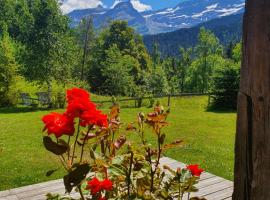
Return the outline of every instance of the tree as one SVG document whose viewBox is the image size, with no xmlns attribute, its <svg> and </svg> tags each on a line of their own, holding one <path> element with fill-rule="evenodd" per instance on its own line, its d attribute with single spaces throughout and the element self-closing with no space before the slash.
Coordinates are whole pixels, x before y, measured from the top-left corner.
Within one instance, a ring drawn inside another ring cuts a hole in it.
<svg viewBox="0 0 270 200">
<path fill-rule="evenodd" d="M 222 49 L 218 39 L 211 31 L 204 29 L 206 28 L 201 28 L 198 37 L 198 43 L 196 47 L 195 48 L 195 52 L 198 60 L 196 62 L 200 72 L 201 79 L 200 83 L 202 85 L 198 87 L 202 90 L 199 92 L 207 92 L 209 88 L 209 80 L 212 72 L 213 60 L 214 57 L 211 55 L 222 55 Z"/>
<path fill-rule="evenodd" d="M 148 90 L 154 95 L 159 95 L 168 94 L 169 92 L 169 86 L 165 71 L 164 70 L 162 67 L 163 66 L 158 66 L 149 74 L 148 79 Z"/>
<path fill-rule="evenodd" d="M 0 106 L 7 106 L 12 105 L 15 96 L 13 95 L 16 95 L 14 89 L 15 82 L 16 80 L 17 72 L 19 65 L 16 60 L 16 48 L 15 44 L 10 37 L 7 31 L 7 26 L 4 26 L 2 35 L 0 41 Z"/>
<path fill-rule="evenodd" d="M 270 85 L 270 75 L 269 77 L 270 68 L 269 21 L 270 17 L 270 1 L 260 0 L 247 0 L 244 18 L 243 45 L 242 51 L 243 55 L 241 71 L 240 91 L 238 95 L 237 130 L 236 136 L 235 151 L 234 191 L 233 196 L 233 200 L 262 200 L 269 199 L 270 195 L 270 186 L 269 182 L 270 168 L 270 150 L 269 146 L 270 140 L 270 116 L 269 112 L 270 104 L 270 95 L 269 91 Z"/>
<path fill-rule="evenodd" d="M 225 60 L 223 66 L 220 66 L 214 70 L 213 75 L 211 78 L 211 83 L 210 94 L 211 92 L 213 98 L 213 102 L 211 102 L 211 106 L 215 108 L 225 108 L 236 109 L 237 103 L 237 95 L 239 90 L 240 72 L 240 68 L 238 64 L 230 60 Z"/>
<path fill-rule="evenodd" d="M 64 83 L 71 78 L 72 67 L 73 67 L 77 60 L 77 51 L 74 38 L 70 31 L 67 17 L 63 16 L 57 2 L 54 0 L 49 0 L 47 1 L 35 1 L 36 4 L 31 8 L 35 20 L 34 27 L 30 34 L 29 42 L 27 44 L 26 66 L 25 64 L 22 70 L 27 80 L 31 81 L 35 81 L 41 84 L 47 84 L 49 93 L 51 93 L 51 84 L 54 79 L 60 83 Z"/>
<path fill-rule="evenodd" d="M 80 78 L 82 81 L 85 80 L 88 73 L 86 68 L 86 65 L 89 64 L 91 57 L 91 52 L 93 49 L 94 44 L 95 40 L 95 33 L 93 25 L 93 21 L 92 17 L 85 17 L 80 23 L 77 29 L 77 38 L 78 44 L 81 50 L 81 64 L 80 69 L 78 69 L 76 70 L 80 72 Z"/>
<path fill-rule="evenodd" d="M 27 42 L 29 37 L 29 33 L 30 33 L 33 27 L 34 21 L 33 15 L 32 15 L 28 6 L 28 2 L 24 0 L 18 0 L 14 1 L 10 0 L 1 0 L 0 3 L 0 27 L 3 27 L 3 24 L 6 24 L 8 26 L 7 29 L 10 36 L 12 38 L 18 41 L 23 42 Z"/>
<path fill-rule="evenodd" d="M 233 49 L 232 52 L 232 59 L 236 62 L 240 64 L 242 57 L 242 43 L 240 42 L 241 43 L 237 43 Z"/>
<path fill-rule="evenodd" d="M 152 57 L 154 68 L 158 65 L 160 64 L 161 60 L 161 55 L 158 48 L 158 44 L 156 42 L 153 46 L 153 51 L 151 57 L 152 55 Z"/>
<path fill-rule="evenodd" d="M 185 86 L 187 71 L 190 66 L 192 62 L 192 57 L 193 49 L 191 48 L 186 49 L 184 48 L 180 48 L 180 52 L 179 69 L 179 78 L 180 90 L 182 94 L 185 90 Z"/>
<path fill-rule="evenodd" d="M 217 68 L 224 65 L 224 60 L 222 56 L 213 54 L 214 55 L 209 55 L 207 58 L 207 65 L 205 65 L 204 59 L 200 58 L 195 59 L 191 64 L 187 72 L 186 87 L 189 91 L 194 92 L 202 93 L 209 92 L 210 87 L 211 83 L 211 78 L 213 74 L 213 71 Z"/>
<path fill-rule="evenodd" d="M 105 80 L 104 84 L 102 88 L 105 93 L 113 95 L 132 96 L 133 93 L 134 95 L 134 87 L 135 85 L 133 76 L 130 73 L 134 66 L 139 65 L 137 61 L 132 57 L 128 55 L 122 55 L 117 46 L 115 45 L 110 48 L 110 49 L 106 51 L 106 58 L 104 62 L 102 62 L 102 73 L 105 78 Z"/>
<path fill-rule="evenodd" d="M 89 69 L 88 80 L 92 90 L 93 91 L 101 93 L 103 92 L 104 84 L 108 77 L 104 77 L 103 71 L 106 70 L 103 68 L 109 68 L 109 65 L 103 65 L 105 59 L 106 61 L 107 52 L 110 48 L 115 47 L 119 50 L 122 56 L 118 58 L 121 59 L 125 56 L 132 57 L 134 60 L 132 65 L 132 69 L 130 69 L 129 73 L 133 78 L 136 85 L 140 85 L 142 81 L 141 78 L 142 71 L 145 71 L 149 72 L 152 67 L 151 60 L 143 43 L 140 35 L 136 34 L 132 28 L 128 26 L 127 22 L 121 21 L 113 21 L 109 27 L 101 32 L 99 36 L 95 42 L 96 43 L 93 49 L 93 58 L 89 65 Z M 135 93 L 132 95 L 137 96 Z M 119 63 L 123 61 L 118 61 Z"/>
<path fill-rule="evenodd" d="M 210 31 L 205 29 L 206 28 L 201 28 L 200 32 L 198 36 L 198 43 L 195 47 L 194 50 L 195 54 L 195 58 L 188 69 L 187 86 L 190 91 L 204 93 L 208 92 L 210 84 L 210 81 L 212 74 L 214 68 L 217 67 L 222 60 L 222 49 L 223 49 L 215 35 Z"/>
<path fill-rule="evenodd" d="M 168 90 L 169 93 L 171 94 L 178 93 L 179 89 L 179 74 L 180 72 L 178 66 L 178 62 L 175 58 L 171 57 L 167 58 L 168 59 L 163 60 L 162 65 L 163 70 L 166 76 L 167 81 L 168 85 L 167 87 L 169 87 Z"/>
</svg>

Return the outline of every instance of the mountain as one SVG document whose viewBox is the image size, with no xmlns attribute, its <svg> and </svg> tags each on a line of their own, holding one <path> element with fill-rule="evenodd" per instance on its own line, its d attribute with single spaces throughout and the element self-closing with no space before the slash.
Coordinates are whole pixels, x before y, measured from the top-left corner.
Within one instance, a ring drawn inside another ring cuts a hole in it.
<svg viewBox="0 0 270 200">
<path fill-rule="evenodd" d="M 173 8 L 168 8 L 156 11 L 138 12 L 129 0 L 122 1 L 112 8 L 107 9 L 100 6 L 92 9 L 76 10 L 68 14 L 71 20 L 71 25 L 76 26 L 84 16 L 93 16 L 94 25 L 98 28 L 102 26 L 111 20 L 124 20 L 128 21 L 129 25 L 135 28 L 137 32 L 144 35 L 147 34 L 154 34 L 174 31 L 183 28 L 189 28 L 210 20 L 236 14 L 243 13 L 245 5 L 245 0 L 190 0 L 182 2 Z"/>
<path fill-rule="evenodd" d="M 78 25 L 82 19 L 88 16 L 92 16 L 94 20 L 106 13 L 110 9 L 107 9 L 101 6 L 96 7 L 98 8 L 91 8 L 87 9 L 75 10 L 69 13 L 68 14 L 68 15 L 71 20 L 71 26 L 73 27 Z"/>
<path fill-rule="evenodd" d="M 238 14 L 236 15 L 232 15 L 216 19 L 211 20 L 207 22 L 202 23 L 194 27 L 190 28 L 183 28 L 176 31 L 154 35 L 145 35 L 143 38 L 145 44 L 147 48 L 150 53 L 152 52 L 152 48 L 155 43 L 157 44 L 161 53 L 162 57 L 169 56 L 179 56 L 179 47 L 183 47 L 187 48 L 196 45 L 197 41 L 198 34 L 201 27 L 205 27 L 205 28 L 210 30 L 218 37 L 220 41 L 223 45 L 227 45 L 231 42 L 236 42 L 240 41 L 242 33 L 242 26 L 243 14 Z"/>
<path fill-rule="evenodd" d="M 152 33 L 160 32 L 159 33 L 163 32 L 167 32 L 172 30 L 176 30 L 182 28 L 187 28 L 192 27 L 200 23 L 208 21 L 213 19 L 231 15 L 236 14 L 243 13 L 245 5 L 245 0 L 190 0 L 178 4 L 175 8 L 169 8 L 157 11 L 150 11 L 142 13 L 146 20 L 150 25 L 149 29 L 151 30 L 151 25 L 154 25 Z"/>
<path fill-rule="evenodd" d="M 127 2 L 121 2 L 117 4 L 114 8 L 109 10 L 105 13 L 104 14 L 97 17 L 95 18 L 94 16 L 94 23 L 96 27 L 98 27 L 104 23 L 105 21 L 105 23 L 111 20 L 123 20 L 128 21 L 128 24 L 136 29 L 139 33 L 144 34 L 148 33 L 148 28 L 146 25 L 146 21 L 144 17 L 134 8 L 130 1 L 125 1 Z"/>
</svg>

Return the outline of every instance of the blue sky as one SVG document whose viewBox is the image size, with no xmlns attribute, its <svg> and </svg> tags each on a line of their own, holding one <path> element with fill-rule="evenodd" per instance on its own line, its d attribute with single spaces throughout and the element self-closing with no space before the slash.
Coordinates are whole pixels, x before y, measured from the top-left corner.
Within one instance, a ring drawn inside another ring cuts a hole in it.
<svg viewBox="0 0 270 200">
<path fill-rule="evenodd" d="M 125 0 L 64 0 L 64 2 L 62 6 L 61 7 L 64 13 L 67 13 L 72 11 L 73 10 L 77 9 L 94 8 L 98 6 L 99 5 L 105 6 L 109 8 L 121 1 L 127 1 Z M 130 0 L 135 8 L 139 11 L 154 10 L 158 10 L 163 8 L 172 7 L 176 6 L 176 5 L 185 0 Z"/>
</svg>

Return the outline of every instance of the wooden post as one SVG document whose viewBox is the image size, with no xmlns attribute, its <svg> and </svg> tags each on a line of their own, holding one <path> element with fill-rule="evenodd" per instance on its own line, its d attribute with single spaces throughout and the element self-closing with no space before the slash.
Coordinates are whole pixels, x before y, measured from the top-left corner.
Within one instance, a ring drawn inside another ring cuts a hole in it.
<svg viewBox="0 0 270 200">
<path fill-rule="evenodd" d="M 171 101 L 171 95 L 168 95 L 168 97 L 167 106 L 170 107 Z"/>
<path fill-rule="evenodd" d="M 238 98 L 237 135 L 236 133 L 235 156 L 235 168 L 234 187 L 233 200 L 263 200 L 270 199 L 270 0 L 247 0 L 246 5 L 246 9 L 244 17 L 243 42 L 243 55 L 241 71 L 240 91 Z"/>
</svg>

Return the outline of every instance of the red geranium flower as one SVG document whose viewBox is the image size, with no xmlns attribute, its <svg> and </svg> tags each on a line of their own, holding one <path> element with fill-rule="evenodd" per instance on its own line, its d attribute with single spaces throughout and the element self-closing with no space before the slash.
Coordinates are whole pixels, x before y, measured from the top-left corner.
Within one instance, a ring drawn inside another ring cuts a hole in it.
<svg viewBox="0 0 270 200">
<path fill-rule="evenodd" d="M 76 117 L 80 117 L 83 112 L 91 110 L 96 110 L 96 108 L 95 104 L 90 101 L 90 94 L 86 91 L 82 89 L 76 88 L 74 88 L 70 90 L 67 90 L 67 103 L 68 101 L 67 110 L 67 114 L 75 118 Z"/>
<path fill-rule="evenodd" d="M 72 88 L 74 89 L 67 90 L 67 102 L 69 103 L 74 100 L 79 98 L 82 99 L 88 99 L 89 101 L 90 97 L 90 94 L 85 90 L 77 88 Z"/>
<path fill-rule="evenodd" d="M 103 190 L 107 191 L 111 191 L 113 186 L 113 183 L 108 179 L 102 180 L 104 181 L 99 181 L 95 176 L 92 180 L 88 181 L 86 189 L 89 189 L 90 190 L 92 195 L 96 195 L 98 193 Z"/>
<path fill-rule="evenodd" d="M 102 114 L 100 110 L 90 110 L 82 113 L 80 117 L 81 120 L 80 125 L 86 127 L 84 126 L 91 125 L 96 125 L 100 127 L 108 127 L 108 123 L 107 116 L 108 115 Z"/>
<path fill-rule="evenodd" d="M 96 125 L 98 126 L 107 128 L 108 126 L 108 116 L 105 114 L 100 113 L 98 117 L 97 124 Z"/>
<path fill-rule="evenodd" d="M 87 99 L 83 99 L 77 98 L 79 99 L 75 99 L 68 103 L 67 108 L 67 114 L 70 116 L 75 117 L 73 118 L 77 117 L 81 118 L 82 114 L 85 112 L 92 111 L 92 112 L 96 110 L 96 107 L 94 103 L 90 102 L 91 101 Z"/>
<path fill-rule="evenodd" d="M 56 134 L 54 135 L 58 138 L 62 136 L 64 134 L 72 136 L 74 133 L 75 129 L 73 120 L 66 115 L 53 112 L 53 113 L 46 115 L 42 118 L 42 122 L 43 121 L 45 125 L 44 130 L 47 130 L 48 134 Z"/>
<path fill-rule="evenodd" d="M 82 89 L 77 88 L 73 88 L 75 89 L 67 90 L 67 102 L 68 102 L 66 114 L 70 117 L 74 118 L 78 117 L 80 120 L 80 125 L 84 127 L 90 125 L 96 125 L 100 127 L 108 127 L 108 124 L 107 115 L 103 115 L 101 111 L 96 109 L 96 105 L 92 102 L 90 100 L 90 94 L 86 91 Z"/>
<path fill-rule="evenodd" d="M 190 169 L 191 174 L 194 176 L 198 176 L 199 177 L 204 170 L 199 168 L 198 166 L 200 165 L 197 164 L 193 164 L 195 165 L 189 165 L 186 167 L 189 171 Z"/>
<path fill-rule="evenodd" d="M 107 191 L 111 191 L 113 187 L 113 183 L 108 179 L 106 179 L 102 181 L 101 186 L 102 189 Z"/>
<path fill-rule="evenodd" d="M 92 195 L 95 195 L 102 190 L 101 185 L 101 183 L 95 176 L 92 180 L 88 181 L 86 189 L 90 189 Z"/>
</svg>

